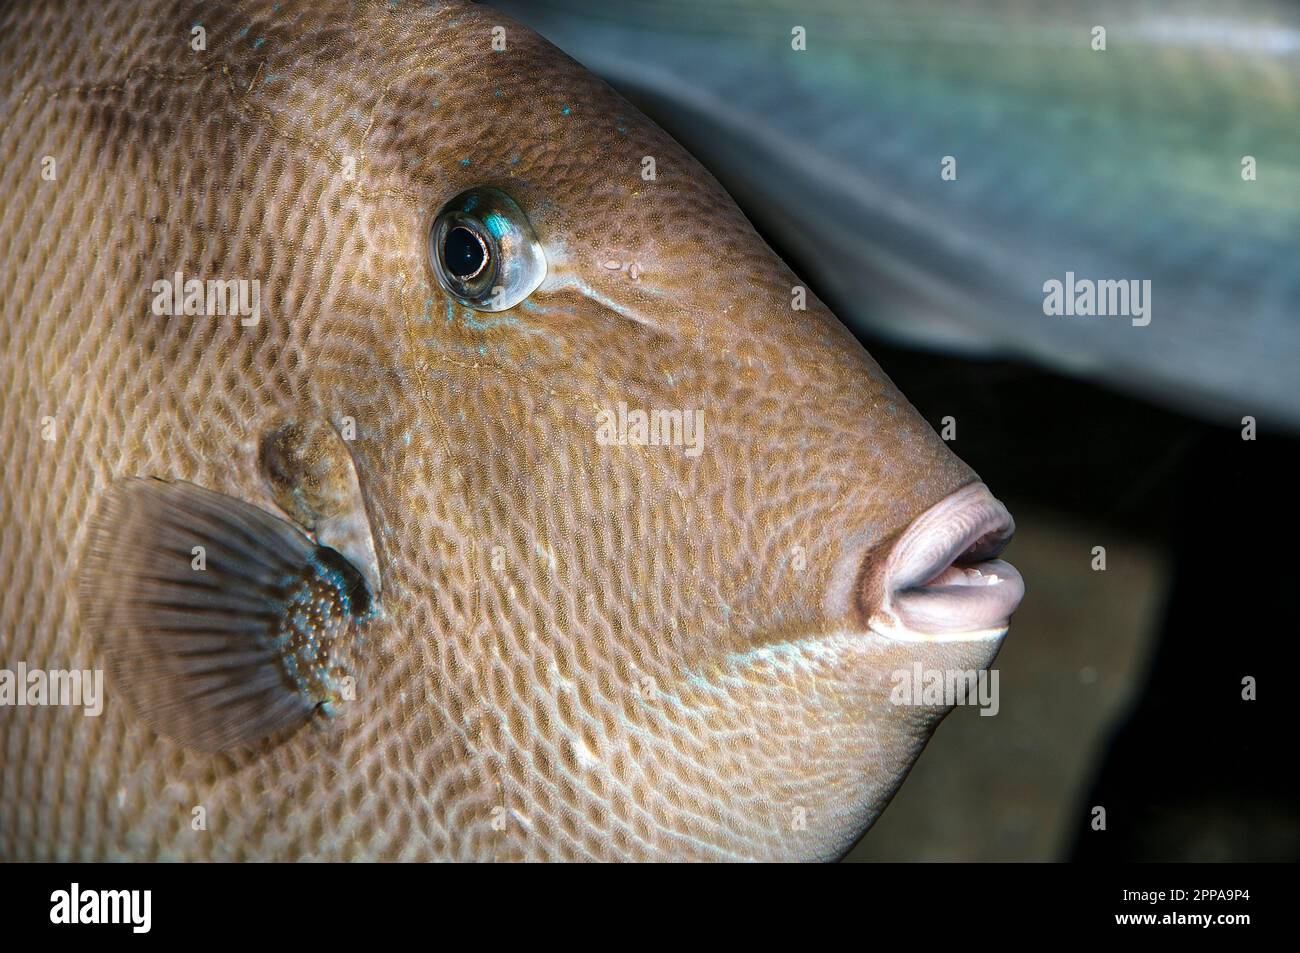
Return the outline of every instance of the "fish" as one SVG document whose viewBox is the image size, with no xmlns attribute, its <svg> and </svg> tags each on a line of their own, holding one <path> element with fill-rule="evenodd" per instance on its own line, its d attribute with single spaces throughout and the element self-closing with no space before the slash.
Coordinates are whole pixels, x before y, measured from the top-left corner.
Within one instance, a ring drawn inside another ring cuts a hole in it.
<svg viewBox="0 0 1300 953">
<path fill-rule="evenodd" d="M 1300 287 L 1292 264 L 1300 250 L 1300 56 L 1300 8 L 1277 0 L 1160 4 L 929 0 L 799 3 L 788 0 L 724 0 L 702 6 L 682 0 L 606 4 L 590 0 L 492 0 L 615 85 L 706 163 L 763 231 L 861 337 L 981 360 L 1015 360 L 1090 382 L 1185 415 L 1236 428 L 1249 415 L 1276 432 L 1300 430 L 1300 401 L 1292 369 L 1300 355 Z"/>
<path fill-rule="evenodd" d="M 90 19 L 76 5 L 10 3 L 0 13 L 0 579 L 0 856 L 6 860 L 827 861 L 842 856 L 887 805 L 941 718 L 962 699 L 928 691 L 938 678 L 988 672 L 1025 585 L 1001 553 L 1015 529 L 1011 514 L 911 405 L 833 313 L 774 252 L 700 162 L 607 85 L 542 38 L 487 7 L 466 3 L 146 3 L 104 2 Z M 96 715 L 78 693 L 102 674 Z M 901 678 L 927 689 L 902 699 Z"/>
</svg>

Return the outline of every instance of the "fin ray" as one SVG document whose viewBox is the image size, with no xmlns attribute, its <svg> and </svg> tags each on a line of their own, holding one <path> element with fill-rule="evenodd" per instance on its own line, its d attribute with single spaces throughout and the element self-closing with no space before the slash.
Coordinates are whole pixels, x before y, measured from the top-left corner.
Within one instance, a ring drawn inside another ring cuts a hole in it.
<svg viewBox="0 0 1300 953">
<path fill-rule="evenodd" d="M 368 615 L 371 599 L 361 575 L 333 550 L 318 546 L 298 528 L 252 504 L 184 482 L 130 477 L 110 486 L 99 518 L 93 525 L 81 582 L 85 620 L 103 641 L 112 674 L 137 712 L 150 727 L 188 747 L 212 752 L 251 744 L 301 725 L 319 705 L 337 701 L 341 677 L 350 674 L 355 625 Z M 195 567 L 195 546 L 203 546 L 203 563 Z"/>
</svg>

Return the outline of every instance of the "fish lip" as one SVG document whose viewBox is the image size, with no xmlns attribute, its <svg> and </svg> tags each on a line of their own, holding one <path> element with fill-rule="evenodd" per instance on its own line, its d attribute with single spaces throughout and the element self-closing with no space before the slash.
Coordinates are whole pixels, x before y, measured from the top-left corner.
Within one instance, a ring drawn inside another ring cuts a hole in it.
<svg viewBox="0 0 1300 953">
<path fill-rule="evenodd" d="M 1006 633 L 1011 616 L 1024 596 L 1024 582 L 1017 569 L 997 557 L 1009 542 L 1015 530 L 1014 519 L 983 483 L 972 483 L 947 497 L 918 517 L 895 542 L 883 566 L 880 581 L 881 600 L 868 625 L 875 633 L 902 641 L 965 641 L 999 639 Z"/>
</svg>

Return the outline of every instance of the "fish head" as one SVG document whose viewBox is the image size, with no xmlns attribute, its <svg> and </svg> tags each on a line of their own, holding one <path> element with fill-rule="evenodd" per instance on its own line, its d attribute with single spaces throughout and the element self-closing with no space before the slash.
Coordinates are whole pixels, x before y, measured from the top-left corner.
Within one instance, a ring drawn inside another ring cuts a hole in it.
<svg viewBox="0 0 1300 953">
<path fill-rule="evenodd" d="M 454 52 L 392 86 L 370 160 L 400 169 L 408 203 L 388 268 L 404 275 L 391 310 L 403 315 L 403 385 L 392 406 L 404 425 L 354 449 L 377 531 L 390 645 L 415 646 L 410 660 L 386 671 L 390 686 L 424 686 L 421 712 L 429 772 L 473 791 L 459 835 L 499 856 L 834 858 L 882 811 L 948 705 L 891 702 L 901 672 L 982 670 L 992 661 L 1022 588 L 1014 569 L 989 561 L 1011 535 L 1012 520 L 828 309 L 772 251 L 713 177 L 673 140 L 578 63 L 489 8 L 456 8 Z"/>
<path fill-rule="evenodd" d="M 201 20 L 166 2 L 110 5 L 101 42 L 63 45 L 71 58 L 46 55 L 61 18 L 43 7 L 3 7 L 1 36 L 31 93 L 10 95 L 29 159 L 63 141 L 76 149 L 29 211 L 26 187 L 8 189 L 0 237 L 21 251 L 0 277 L 17 294 L 8 382 L 36 420 L 46 400 L 78 428 L 68 440 L 28 427 L 0 461 L 17 495 L 2 543 L 26 572 L 5 617 L 36 658 L 105 660 L 105 718 L 0 719 L 6 751 L 18 751 L 19 857 L 530 859 L 834 858 L 884 806 L 948 703 L 899 693 L 898 671 L 980 669 L 991 661 L 1019 592 L 1018 577 L 987 562 L 1010 533 L 1010 518 L 802 281 L 775 256 L 712 177 L 666 135 L 576 62 L 485 6 L 465 3 L 281 3 L 204 4 Z M 36 167 L 18 152 L 0 175 Z M 50 767 L 66 770 L 66 785 L 44 785 Z"/>
</svg>

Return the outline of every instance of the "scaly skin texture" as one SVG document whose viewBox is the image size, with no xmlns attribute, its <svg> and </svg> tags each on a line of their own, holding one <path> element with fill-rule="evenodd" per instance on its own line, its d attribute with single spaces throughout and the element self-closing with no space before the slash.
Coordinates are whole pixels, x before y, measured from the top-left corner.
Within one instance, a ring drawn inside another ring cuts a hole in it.
<svg viewBox="0 0 1300 953">
<path fill-rule="evenodd" d="M 188 751 L 147 729 L 108 679 L 102 717 L 62 707 L 0 709 L 0 858 L 643 859 L 835 858 L 868 826 L 900 783 L 943 710 L 890 706 L 890 673 L 914 662 L 968 668 L 988 664 L 997 643 L 898 644 L 866 632 L 857 569 L 925 509 L 974 479 L 819 301 L 792 311 L 793 276 L 704 169 L 607 87 L 546 43 L 492 11 L 470 5 L 103 3 L 92 12 L 72 2 L 10 5 L 0 15 L 0 664 L 66 669 L 103 667 L 103 650 L 81 621 L 77 580 L 93 515 L 109 481 L 133 475 L 184 479 L 286 516 L 258 462 L 261 442 L 285 422 L 357 426 L 351 450 L 383 580 L 382 617 L 365 628 L 357 701 L 273 744 L 214 755 Z M 498 315 L 469 311 L 446 298 L 432 276 L 425 241 L 433 215 L 451 195 L 476 184 L 504 189 L 525 211 L 548 256 L 548 279 L 525 303 Z M 155 317 L 151 283 L 173 275 L 261 280 L 263 317 L 251 328 L 230 317 Z M 634 407 L 700 409 L 705 449 L 598 445 L 596 414 L 623 401 Z M 206 29 L 207 51 L 190 49 L 192 25 Z M 492 26 L 506 26 L 507 50 L 492 51 Z M 656 157 L 657 179 L 642 179 L 642 156 Z M 57 178 L 41 178 L 42 156 L 55 157 Z"/>
</svg>

